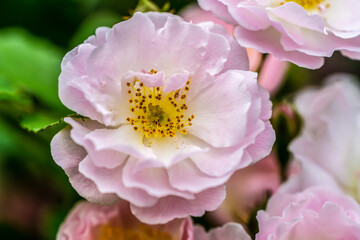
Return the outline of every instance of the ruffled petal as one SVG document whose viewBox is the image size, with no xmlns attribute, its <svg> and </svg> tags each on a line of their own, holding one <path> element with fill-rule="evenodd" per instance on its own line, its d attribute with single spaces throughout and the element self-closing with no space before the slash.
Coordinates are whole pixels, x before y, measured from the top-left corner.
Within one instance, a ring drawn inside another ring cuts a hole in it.
<svg viewBox="0 0 360 240">
<path fill-rule="evenodd" d="M 308 55 L 299 51 L 286 51 L 282 46 L 280 42 L 281 34 L 275 30 L 271 28 L 264 30 L 256 31 L 250 31 L 240 26 L 235 28 L 234 35 L 237 40 L 241 46 L 253 48 L 263 53 L 270 53 L 277 57 L 278 59 L 283 60 L 288 60 L 300 66 L 312 69 L 316 69 L 321 67 L 324 62 L 324 58 L 320 57 Z M 267 39 L 267 42 L 262 40 Z"/>
<path fill-rule="evenodd" d="M 80 162 L 79 167 L 79 171 L 87 178 L 93 181 L 96 185 L 99 190 L 104 193 L 112 193 L 132 203 L 142 207 L 151 206 L 155 204 L 157 200 L 156 198 L 151 196 L 141 189 L 135 188 L 128 188 L 124 185 L 123 176 L 123 166 L 111 169 L 104 168 L 100 168 L 94 165 L 88 155 L 84 160 Z"/>
<path fill-rule="evenodd" d="M 169 182 L 169 178 L 166 169 L 162 168 L 149 168 L 138 171 L 136 168 L 136 159 L 131 157 L 124 167 L 123 172 L 123 177 L 124 185 L 128 188 L 136 188 L 145 190 L 149 195 L 159 198 L 164 197 L 168 195 L 178 196 L 187 199 L 194 199 L 194 195 L 189 192 L 180 191 L 172 187 Z"/>
<path fill-rule="evenodd" d="M 188 159 L 180 162 L 172 166 L 168 171 L 169 178 L 171 186 L 179 190 L 183 191 L 187 191 L 195 193 L 198 193 L 207 189 L 210 188 L 219 186 L 225 183 L 231 176 L 232 172 L 220 177 L 213 177 L 208 175 L 201 172 L 192 161 Z"/>
<path fill-rule="evenodd" d="M 200 193 L 195 195 L 195 199 L 189 200 L 172 196 L 165 197 L 160 199 L 154 206 L 145 208 L 140 208 L 132 204 L 131 209 L 132 213 L 137 217 L 143 222 L 150 224 L 160 224 L 165 223 L 173 219 L 178 218 L 183 218 L 189 215 L 195 216 L 199 216 L 203 215 L 205 211 L 212 211 L 216 209 L 221 203 L 225 197 L 225 186 L 220 187 L 208 189 Z"/>
<path fill-rule="evenodd" d="M 83 148 L 82 148 L 72 141 L 70 135 L 70 129 L 66 128 L 61 131 L 52 139 L 51 144 L 51 153 L 53 158 L 57 164 L 63 168 L 65 172 L 68 176 L 71 184 L 78 193 L 83 197 L 93 202 L 105 204 L 111 204 L 119 200 L 119 198 L 117 195 L 110 193 L 104 193 L 99 191 L 96 186 L 94 182 L 84 176 L 79 172 L 78 167 L 79 163 L 86 157 L 86 153 Z"/>
</svg>

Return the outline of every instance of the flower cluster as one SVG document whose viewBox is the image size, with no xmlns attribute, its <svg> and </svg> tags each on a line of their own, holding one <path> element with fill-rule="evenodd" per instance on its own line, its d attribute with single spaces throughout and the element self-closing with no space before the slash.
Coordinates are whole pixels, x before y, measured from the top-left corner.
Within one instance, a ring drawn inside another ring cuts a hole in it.
<svg viewBox="0 0 360 240">
<path fill-rule="evenodd" d="M 360 10 L 359 2 L 351 0 L 342 3 L 334 0 L 268 0 L 198 0 L 201 7 L 209 12 L 193 7 L 181 12 L 185 19 L 169 13 L 150 12 L 144 13 L 137 12 L 128 20 L 120 22 L 111 28 L 99 27 L 95 34 L 65 55 L 62 62 L 59 80 L 59 97 L 63 104 L 80 116 L 63 118 L 68 125 L 55 135 L 51 143 L 51 152 L 54 160 L 65 171 L 74 189 L 89 202 L 77 203 L 60 228 L 56 239 L 123 240 L 248 240 L 353 239 L 360 239 L 360 149 L 360 89 L 355 77 L 348 74 L 335 74 L 328 78 L 322 89 L 306 89 L 296 95 L 293 107 L 285 102 L 278 104 L 272 121 L 281 136 L 274 150 L 275 132 L 270 121 L 272 114 L 270 96 L 274 96 L 286 77 L 290 64 L 279 60 L 287 60 L 306 68 L 318 68 L 323 65 L 324 57 L 330 57 L 336 49 L 352 58 L 360 58 L 360 20 L 356 10 Z M 194 225 L 191 216 L 201 216 L 210 210 L 205 220 L 222 226 L 206 232 L 203 226 Z M 262 64 L 260 52 L 271 53 Z"/>
</svg>

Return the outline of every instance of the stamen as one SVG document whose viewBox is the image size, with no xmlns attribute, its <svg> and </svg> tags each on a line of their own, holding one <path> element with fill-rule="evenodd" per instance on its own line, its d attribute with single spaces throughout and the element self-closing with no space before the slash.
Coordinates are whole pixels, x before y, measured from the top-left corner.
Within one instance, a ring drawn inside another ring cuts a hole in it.
<svg viewBox="0 0 360 240">
<path fill-rule="evenodd" d="M 288 2 L 294 2 L 302 6 L 305 10 L 312 11 L 316 11 L 321 10 L 321 4 L 326 0 L 284 0 L 284 1 L 281 5 Z M 323 7 L 328 8 L 330 7 L 330 4 L 327 4 Z"/>
<path fill-rule="evenodd" d="M 164 138 L 169 136 L 174 137 L 176 133 L 187 134 L 187 132 L 185 128 L 192 125 L 191 121 L 193 120 L 195 116 L 186 114 L 188 107 L 186 104 L 187 94 L 190 88 L 191 80 L 188 80 L 183 88 L 166 93 L 162 91 L 163 87 L 148 87 L 136 77 L 133 82 L 127 82 L 126 86 L 130 89 L 126 92 L 129 94 L 129 109 L 135 115 L 129 116 L 125 119 L 134 127 L 132 128 L 136 131 L 140 130 L 146 138 L 155 137 L 160 137 Z M 152 69 L 148 74 L 155 74 L 158 72 Z"/>
</svg>

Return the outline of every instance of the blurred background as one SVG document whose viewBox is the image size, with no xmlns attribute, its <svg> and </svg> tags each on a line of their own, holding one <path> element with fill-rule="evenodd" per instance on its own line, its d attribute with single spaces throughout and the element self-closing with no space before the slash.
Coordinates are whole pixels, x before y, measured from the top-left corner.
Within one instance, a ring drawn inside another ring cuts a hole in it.
<svg viewBox="0 0 360 240">
<path fill-rule="evenodd" d="M 59 119 L 71 113 L 59 101 L 57 91 L 57 81 L 60 71 L 60 64 L 64 54 L 82 42 L 100 26 L 110 26 L 131 16 L 138 3 L 138 0 L 0 0 L 0 7 L 0 239 L 55 239 L 58 227 L 74 204 L 80 197 L 72 188 L 63 170 L 55 164 L 50 155 L 50 140 L 65 124 L 56 124 Z M 291 65 L 279 90 L 272 97 L 275 107 L 279 104 L 291 101 L 294 92 L 307 85 L 319 84 L 323 78 L 333 72 L 347 72 L 360 75 L 359 63 L 335 54 L 333 58 L 327 60 L 325 66 L 319 70 L 313 71 L 299 68 Z M 287 144 L 297 133 L 298 125 L 292 127 L 286 114 L 275 119 L 274 124 L 278 139 L 276 145 L 278 158 L 283 168 L 288 160 Z M 177 13 L 188 4 L 195 4 L 196 0 L 153 0 L 159 7 L 168 6 L 170 11 Z M 194 220 L 203 223 L 208 227 L 215 224 L 202 219 Z M 44 130 L 43 127 L 53 123 L 53 127 Z"/>
</svg>

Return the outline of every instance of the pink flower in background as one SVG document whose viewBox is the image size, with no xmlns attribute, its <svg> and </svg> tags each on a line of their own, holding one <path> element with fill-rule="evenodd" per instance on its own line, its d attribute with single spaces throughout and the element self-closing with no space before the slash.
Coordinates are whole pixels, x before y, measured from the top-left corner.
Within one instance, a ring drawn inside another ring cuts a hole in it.
<svg viewBox="0 0 360 240">
<path fill-rule="evenodd" d="M 171 14 L 159 13 L 137 13 L 128 21 L 122 22 L 111 28 L 99 28 L 96 34 L 66 55 L 62 63 L 62 72 L 59 79 L 59 93 L 61 101 L 69 108 L 88 118 L 85 119 L 65 119 L 71 126 L 59 132 L 52 141 L 51 149 L 54 160 L 64 169 L 72 185 L 80 195 L 91 201 L 110 205 L 121 198 L 130 202 L 132 213 L 143 222 L 155 224 L 190 215 L 199 216 L 206 210 L 215 210 L 225 198 L 224 185 L 234 172 L 259 160 L 270 153 L 275 136 L 269 120 L 271 113 L 271 104 L 268 93 L 257 85 L 255 73 L 244 71 L 249 68 L 246 53 L 222 27 L 209 23 L 198 25 L 190 24 Z"/>
<path fill-rule="evenodd" d="M 190 217 L 185 218 L 172 221 L 164 225 L 147 225 L 140 222 L 131 214 L 130 208 L 128 203 L 124 201 L 120 201 L 120 202 L 111 206 L 103 206 L 94 204 L 87 202 L 79 202 L 70 212 L 61 226 L 57 234 L 57 240 L 134 240 L 138 239 L 145 240 L 193 240 L 193 225 Z"/>
<path fill-rule="evenodd" d="M 216 16 L 232 24 L 237 26 L 234 31 L 234 35 L 242 46 L 253 48 L 264 53 L 270 53 L 282 60 L 288 60 L 300 66 L 313 69 L 321 67 L 324 61 L 323 57 L 330 57 L 335 50 L 339 50 L 345 55 L 351 58 L 360 59 L 360 50 L 359 46 L 360 38 L 360 18 L 358 13 L 360 10 L 360 2 L 356 0 L 348 0 L 344 1 L 332 0 L 301 1 L 295 0 L 270 0 L 266 1 L 256 0 L 199 0 L 199 4 L 203 9 L 213 11 Z"/>
<path fill-rule="evenodd" d="M 236 223 L 228 223 L 221 227 L 213 229 L 208 233 L 200 226 L 194 226 L 190 217 L 174 220 L 165 224 L 157 225 L 147 225 L 137 220 L 132 214 L 128 203 L 122 200 L 118 203 L 110 206 L 103 206 L 87 202 L 80 202 L 73 208 L 59 228 L 56 239 L 59 240 L 250 240 L 250 238 L 241 225 Z"/>
<path fill-rule="evenodd" d="M 319 187 L 309 188 L 301 192 L 293 193 L 288 193 L 285 191 L 280 191 L 271 197 L 267 206 L 266 211 L 259 211 L 257 217 L 259 224 L 259 232 L 256 236 L 256 240 L 316 240 L 320 239 L 333 240 L 355 240 L 359 239 L 360 233 L 360 206 L 351 198 L 336 191 Z"/>
<path fill-rule="evenodd" d="M 224 226 L 213 229 L 210 230 L 207 234 L 203 228 L 199 226 L 195 226 L 194 233 L 194 240 L 251 240 L 250 236 L 248 235 L 244 229 L 240 224 L 234 223 L 231 222 L 224 225 Z"/>
<path fill-rule="evenodd" d="M 268 194 L 274 193 L 280 184 L 280 170 L 278 165 L 278 161 L 275 155 L 272 153 L 262 160 L 252 165 L 237 171 L 230 179 L 226 185 L 226 189 L 227 193 L 226 198 L 222 205 L 216 211 L 208 213 L 211 218 L 218 223 L 223 224 L 229 221 L 235 221 L 240 219 L 244 223 L 248 223 L 250 216 L 259 204 L 266 200 Z"/>
<path fill-rule="evenodd" d="M 318 167 L 324 172 L 334 178 L 343 191 L 360 201 L 360 143 L 360 90 L 358 84 L 353 76 L 344 74 L 336 74 L 327 79 L 327 83 L 322 89 L 307 89 L 303 91 L 296 97 L 295 104 L 297 109 L 303 120 L 304 124 L 301 133 L 290 145 L 290 149 L 293 154 L 295 159 L 306 165 L 311 164 Z"/>
</svg>

